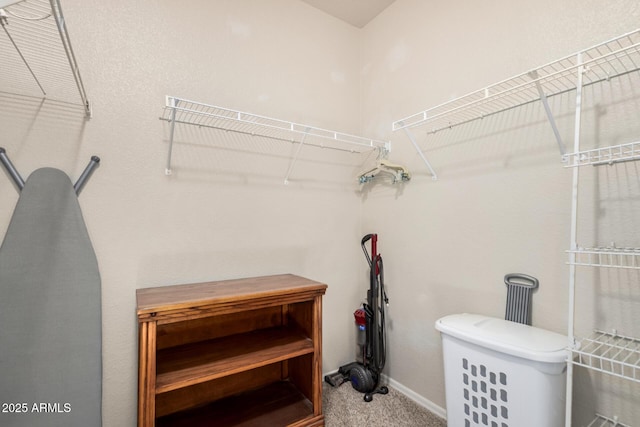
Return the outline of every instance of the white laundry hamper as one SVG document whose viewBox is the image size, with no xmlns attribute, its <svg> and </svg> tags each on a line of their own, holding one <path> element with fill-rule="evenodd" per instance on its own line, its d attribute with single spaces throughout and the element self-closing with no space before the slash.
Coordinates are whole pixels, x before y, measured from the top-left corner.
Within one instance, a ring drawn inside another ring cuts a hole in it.
<svg viewBox="0 0 640 427">
<path fill-rule="evenodd" d="M 445 375 L 447 420 L 448 427 L 468 427 L 477 426 L 500 427 L 560 427 L 564 426 L 566 378 L 567 336 L 519 323 L 475 314 L 455 314 L 438 319 L 435 326 L 442 334 Z"/>
</svg>

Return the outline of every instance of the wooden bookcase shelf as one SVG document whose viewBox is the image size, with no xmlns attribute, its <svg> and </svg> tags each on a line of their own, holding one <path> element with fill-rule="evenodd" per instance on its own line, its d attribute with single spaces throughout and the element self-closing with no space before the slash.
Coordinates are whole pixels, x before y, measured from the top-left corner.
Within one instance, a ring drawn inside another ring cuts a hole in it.
<svg viewBox="0 0 640 427">
<path fill-rule="evenodd" d="M 290 382 L 278 382 L 246 393 L 242 393 L 213 403 L 203 408 L 184 412 L 176 416 L 171 415 L 158 419 L 157 427 L 188 427 L 204 425 L 212 425 L 210 420 L 215 420 L 214 426 L 254 426 L 307 425 L 296 422 L 310 417 L 313 413 L 312 405 Z M 325 425 L 323 423 L 311 425 Z"/>
<path fill-rule="evenodd" d="M 323 426 L 321 370 L 321 300 L 326 290 L 326 285 L 293 275 L 278 275 L 255 278 L 141 289 L 137 289 L 137 311 L 139 323 L 139 426 L 191 426 L 210 425 L 213 419 L 216 426 L 254 425 Z"/>
<path fill-rule="evenodd" d="M 163 393 L 186 386 L 215 379 L 258 367 L 286 360 L 296 356 L 313 353 L 314 349 L 312 341 L 303 335 L 284 328 L 273 328 L 192 344 L 162 350 L 157 353 L 157 361 L 156 394 Z"/>
</svg>

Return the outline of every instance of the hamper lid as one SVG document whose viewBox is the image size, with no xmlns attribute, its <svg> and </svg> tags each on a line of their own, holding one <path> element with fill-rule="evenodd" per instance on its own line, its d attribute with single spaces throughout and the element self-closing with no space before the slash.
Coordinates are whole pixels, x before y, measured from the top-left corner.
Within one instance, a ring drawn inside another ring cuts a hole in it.
<svg viewBox="0 0 640 427">
<path fill-rule="evenodd" d="M 568 341 L 566 336 L 553 332 L 527 325 L 501 319 L 479 315 L 463 313 L 446 316 L 436 321 L 435 328 L 443 333 L 457 338 L 489 349 L 534 361 L 553 363 L 560 363 L 566 361 L 567 355 L 566 349 Z"/>
</svg>

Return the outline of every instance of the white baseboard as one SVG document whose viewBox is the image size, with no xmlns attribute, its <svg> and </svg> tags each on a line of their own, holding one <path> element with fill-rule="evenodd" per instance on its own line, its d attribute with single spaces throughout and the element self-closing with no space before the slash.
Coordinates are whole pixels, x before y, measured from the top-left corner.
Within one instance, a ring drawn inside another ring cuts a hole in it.
<svg viewBox="0 0 640 427">
<path fill-rule="evenodd" d="M 446 410 L 438 405 L 429 400 L 407 387 L 393 379 L 389 377 L 382 373 L 381 379 L 385 382 L 390 386 L 397 390 L 421 406 L 438 416 L 446 420 Z"/>
</svg>

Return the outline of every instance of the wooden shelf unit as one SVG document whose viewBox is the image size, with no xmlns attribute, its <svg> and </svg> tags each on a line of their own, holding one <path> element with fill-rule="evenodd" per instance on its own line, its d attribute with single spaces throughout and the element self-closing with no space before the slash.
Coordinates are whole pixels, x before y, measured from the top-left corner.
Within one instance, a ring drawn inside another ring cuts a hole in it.
<svg viewBox="0 0 640 427">
<path fill-rule="evenodd" d="M 138 427 L 210 425 L 214 419 L 217 426 L 254 425 L 323 426 L 322 401 L 321 329 L 322 299 L 327 285 L 294 275 L 287 274 L 252 278 L 141 289 L 137 289 L 137 313 L 139 325 L 139 382 Z"/>
</svg>

